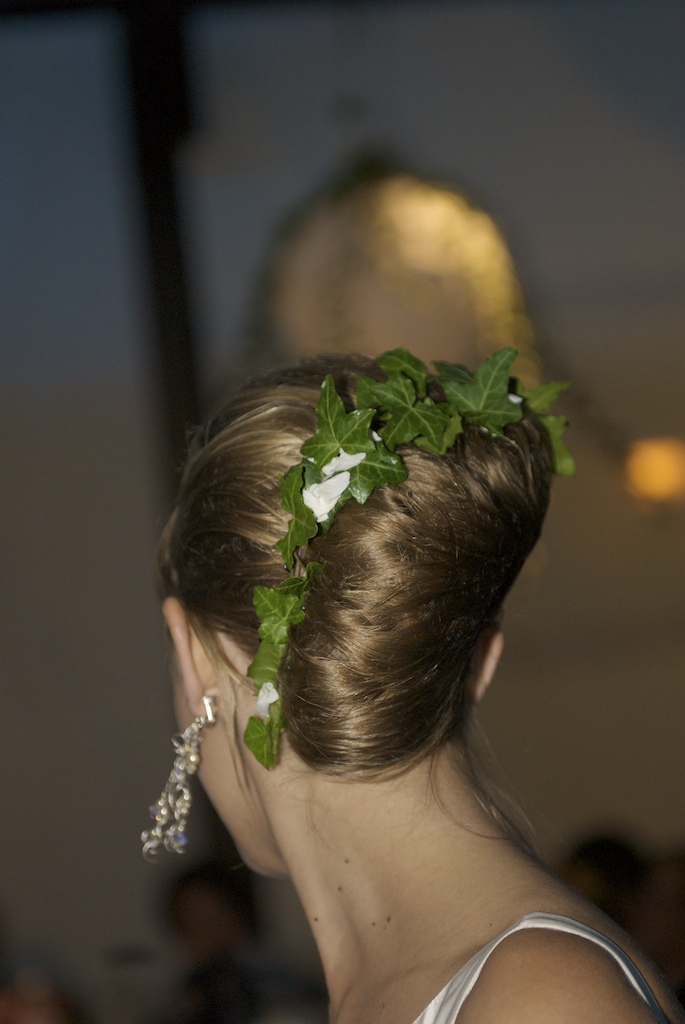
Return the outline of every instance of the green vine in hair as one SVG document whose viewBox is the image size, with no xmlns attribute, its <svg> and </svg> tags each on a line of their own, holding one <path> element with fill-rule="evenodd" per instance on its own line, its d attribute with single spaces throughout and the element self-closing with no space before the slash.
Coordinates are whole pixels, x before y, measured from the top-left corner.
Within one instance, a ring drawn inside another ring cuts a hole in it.
<svg viewBox="0 0 685 1024">
<path fill-rule="evenodd" d="M 273 767 L 277 759 L 280 734 L 286 729 L 276 682 L 287 646 L 289 627 L 304 620 L 306 595 L 313 580 L 325 568 L 321 562 L 309 562 L 303 575 L 296 569 L 296 552 L 318 535 L 326 535 L 339 508 L 352 498 L 363 505 L 377 486 L 400 484 L 408 475 L 395 447 L 409 443 L 443 456 L 469 422 L 494 435 L 502 435 L 506 426 L 521 419 L 524 407 L 537 414 L 550 439 L 553 472 L 570 476 L 576 471 L 572 456 L 561 437 L 567 419 L 546 412 L 570 383 L 556 381 L 528 391 L 518 379 L 510 380 L 509 371 L 518 351 L 508 346 L 495 352 L 473 372 L 458 364 L 435 362 L 436 375 L 430 375 L 425 365 L 405 349 L 394 349 L 375 360 L 388 377 L 383 383 L 363 375 L 356 378 L 356 408 L 347 413 L 330 375 L 324 379 L 317 408 L 317 430 L 300 448 L 302 459 L 281 478 L 281 504 L 290 517 L 286 534 L 277 544 L 289 576 L 275 587 L 256 586 L 253 601 L 259 620 L 260 646 L 248 670 L 257 690 L 257 715 L 249 719 L 244 736 L 245 743 L 265 769 Z M 426 394 L 431 383 L 439 384 L 446 401 L 437 403 Z"/>
</svg>

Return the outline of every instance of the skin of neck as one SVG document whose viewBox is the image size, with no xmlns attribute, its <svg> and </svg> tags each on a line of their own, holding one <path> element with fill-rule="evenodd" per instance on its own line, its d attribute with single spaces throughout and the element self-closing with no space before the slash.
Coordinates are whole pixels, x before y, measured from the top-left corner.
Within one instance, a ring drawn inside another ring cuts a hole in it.
<svg viewBox="0 0 685 1024">
<path fill-rule="evenodd" d="M 452 974 L 481 945 L 531 906 L 531 861 L 501 832 L 480 804 L 460 747 L 448 745 L 401 773 L 374 778 L 338 777 L 307 767 L 291 749 L 284 733 L 278 764 L 269 772 L 259 764 L 241 740 L 249 717 L 255 713 L 254 686 L 245 678 L 250 658 L 228 638 L 222 637 L 231 671 L 218 673 L 177 599 L 168 598 L 163 607 L 177 655 L 176 715 L 182 728 L 203 710 L 203 694 L 218 699 L 219 727 L 205 730 L 200 779 L 248 864 L 262 873 L 289 876 L 297 889 L 319 948 L 331 999 L 331 1020 L 337 1024 L 364 1019 L 414 1019 Z M 473 685 L 474 703 L 492 675 L 501 644 L 496 634 L 482 646 Z"/>
<path fill-rule="evenodd" d="M 479 804 L 457 751 L 447 748 L 399 775 L 372 780 L 338 778 L 305 768 L 286 746 L 277 770 L 268 774 L 258 765 L 248 769 L 287 872 L 299 894 L 320 951 L 330 993 L 333 1018 L 361 977 L 374 979 L 375 988 L 406 972 L 430 965 L 437 949 L 463 927 L 464 943 L 484 919 L 483 893 L 493 894 L 502 860 L 521 856 Z M 459 907 L 460 922 L 444 909 Z"/>
</svg>

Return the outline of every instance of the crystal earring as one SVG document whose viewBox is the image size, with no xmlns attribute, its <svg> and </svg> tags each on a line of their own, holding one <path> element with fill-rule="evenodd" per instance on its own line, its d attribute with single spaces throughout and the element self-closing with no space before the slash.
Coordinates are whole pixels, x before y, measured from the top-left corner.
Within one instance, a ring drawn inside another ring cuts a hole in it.
<svg viewBox="0 0 685 1024">
<path fill-rule="evenodd" d="M 170 852 L 183 853 L 187 843 L 186 826 L 192 800 L 189 777 L 197 772 L 200 764 L 200 749 L 205 727 L 216 722 L 216 698 L 204 696 L 203 700 L 205 712 L 194 720 L 183 733 L 173 736 L 172 742 L 176 755 L 170 776 L 161 795 L 155 804 L 150 807 L 150 815 L 155 825 L 141 834 L 144 858 L 154 859 L 162 845 Z"/>
</svg>

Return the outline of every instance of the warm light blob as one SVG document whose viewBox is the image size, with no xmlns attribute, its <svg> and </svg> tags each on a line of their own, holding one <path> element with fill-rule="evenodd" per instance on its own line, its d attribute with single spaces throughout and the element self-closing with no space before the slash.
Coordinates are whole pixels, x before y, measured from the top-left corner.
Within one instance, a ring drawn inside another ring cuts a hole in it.
<svg viewBox="0 0 685 1024">
<path fill-rule="evenodd" d="M 676 502 L 685 500 L 685 442 L 677 438 L 665 437 L 637 441 L 631 447 L 626 464 L 626 475 L 630 491 L 638 497 L 656 503 Z"/>
<path fill-rule="evenodd" d="M 536 351 L 533 326 L 527 314 L 514 264 L 504 238 L 491 216 L 470 204 L 458 191 L 408 174 L 392 172 L 378 179 L 359 178 L 355 185 L 317 197 L 276 245 L 264 299 L 267 324 L 284 351 L 297 356 L 325 351 L 360 352 L 373 356 L 396 347 L 406 347 L 427 363 L 439 359 L 475 365 L 506 344 L 519 350 L 511 372 L 532 389 L 539 383 L 540 360 Z"/>
</svg>

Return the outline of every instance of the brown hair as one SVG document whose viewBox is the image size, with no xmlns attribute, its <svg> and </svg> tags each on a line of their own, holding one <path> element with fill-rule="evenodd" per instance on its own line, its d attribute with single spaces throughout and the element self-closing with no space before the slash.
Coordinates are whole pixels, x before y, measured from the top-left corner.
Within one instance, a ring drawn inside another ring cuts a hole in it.
<svg viewBox="0 0 685 1024">
<path fill-rule="evenodd" d="M 463 733 L 468 716 L 467 683 L 472 656 L 480 635 L 495 623 L 502 601 L 539 534 L 549 497 L 550 461 L 546 435 L 533 415 L 525 415 L 497 438 L 471 424 L 444 457 L 409 445 L 399 449 L 409 473 L 404 484 L 377 488 L 363 507 L 352 500 L 339 510 L 329 533 L 301 552 L 302 563 L 316 558 L 326 565 L 308 592 L 305 620 L 291 629 L 278 683 L 291 748 L 311 767 L 337 774 L 362 774 L 407 767 Z M 372 360 L 349 356 L 317 358 L 248 385 L 228 402 L 193 439 L 177 505 L 161 540 L 160 561 L 163 592 L 180 598 L 199 634 L 212 646 L 217 632 L 225 632 L 249 653 L 256 651 L 258 621 L 251 601 L 255 584 L 274 585 L 286 576 L 275 542 L 285 534 L 287 517 L 280 504 L 278 477 L 299 460 L 299 445 L 316 430 L 315 408 L 324 376 L 331 372 L 346 407 L 353 408 L 355 374 L 384 375 Z"/>
</svg>

